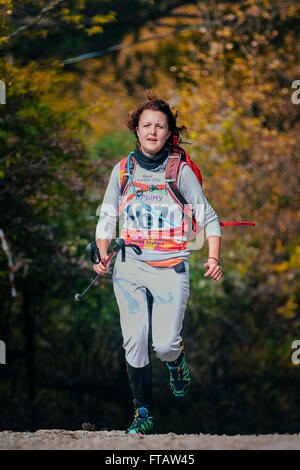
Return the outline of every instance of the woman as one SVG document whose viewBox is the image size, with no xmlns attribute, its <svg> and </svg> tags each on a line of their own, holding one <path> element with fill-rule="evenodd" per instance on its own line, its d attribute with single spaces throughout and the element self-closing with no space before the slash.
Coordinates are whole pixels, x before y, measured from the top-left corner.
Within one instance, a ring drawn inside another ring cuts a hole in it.
<svg viewBox="0 0 300 470">
<path fill-rule="evenodd" d="M 136 148 L 131 155 L 115 165 L 106 190 L 96 230 L 96 241 L 102 261 L 93 268 L 100 275 L 107 274 L 109 267 L 103 264 L 120 215 L 121 236 L 127 245 L 134 243 L 140 247 L 141 255 L 130 249 L 126 250 L 126 261 L 122 263 L 121 254 L 117 255 L 113 273 L 113 286 L 120 313 L 120 318 L 127 368 L 134 406 L 134 421 L 125 432 L 146 434 L 153 432 L 154 420 L 152 414 L 152 373 L 149 349 L 150 340 L 156 356 L 166 363 L 170 376 L 171 390 L 176 397 L 183 397 L 189 389 L 191 379 L 185 357 L 181 333 L 183 318 L 189 294 L 189 257 L 188 234 L 182 230 L 183 210 L 170 192 L 166 175 L 171 156 L 174 137 L 179 138 L 185 127 L 176 127 L 177 113 L 173 114 L 168 104 L 152 93 L 147 92 L 148 101 L 138 107 L 128 115 L 127 125 L 136 137 Z M 184 199 L 193 210 L 199 229 L 203 226 L 208 240 L 209 256 L 204 266 L 207 270 L 204 275 L 218 281 L 222 275 L 222 269 L 219 264 L 221 232 L 218 216 L 204 195 L 200 184 L 191 168 L 185 162 L 179 166 L 177 186 Z"/>
</svg>

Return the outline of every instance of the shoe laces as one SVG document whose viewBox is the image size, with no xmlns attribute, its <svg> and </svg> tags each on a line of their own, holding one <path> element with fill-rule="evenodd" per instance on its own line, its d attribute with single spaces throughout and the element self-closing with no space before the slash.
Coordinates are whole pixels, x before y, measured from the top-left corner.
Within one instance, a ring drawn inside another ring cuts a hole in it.
<svg viewBox="0 0 300 470">
<path fill-rule="evenodd" d="M 148 412 L 145 408 L 143 409 L 142 407 L 142 409 L 147 411 L 147 415 L 145 416 L 140 416 L 139 413 L 139 409 L 136 409 L 134 417 L 134 420 L 131 427 L 135 428 L 136 427 L 140 424 L 142 424 L 147 420 L 149 416 L 148 417 Z"/>
<path fill-rule="evenodd" d="M 178 366 L 169 366 L 170 373 L 171 373 L 174 380 L 182 380 L 182 368 L 184 361 L 184 357 L 181 362 Z"/>
</svg>

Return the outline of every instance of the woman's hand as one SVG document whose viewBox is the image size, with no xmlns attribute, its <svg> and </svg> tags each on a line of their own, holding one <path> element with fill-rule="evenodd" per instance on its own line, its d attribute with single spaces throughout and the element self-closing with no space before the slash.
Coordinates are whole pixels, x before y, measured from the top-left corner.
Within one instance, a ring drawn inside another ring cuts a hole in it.
<svg viewBox="0 0 300 470">
<path fill-rule="evenodd" d="M 93 267 L 94 271 L 98 274 L 103 275 L 109 272 L 110 266 L 110 261 L 106 266 L 104 263 L 107 258 L 107 256 L 103 256 L 102 258 L 101 256 L 101 262 L 98 264 L 94 264 Z"/>
<path fill-rule="evenodd" d="M 204 265 L 204 266 L 207 270 L 207 271 L 204 275 L 204 277 L 210 276 L 213 279 L 217 281 L 218 280 L 222 277 L 222 269 L 220 265 L 215 261 L 211 260 L 208 260 Z"/>
</svg>

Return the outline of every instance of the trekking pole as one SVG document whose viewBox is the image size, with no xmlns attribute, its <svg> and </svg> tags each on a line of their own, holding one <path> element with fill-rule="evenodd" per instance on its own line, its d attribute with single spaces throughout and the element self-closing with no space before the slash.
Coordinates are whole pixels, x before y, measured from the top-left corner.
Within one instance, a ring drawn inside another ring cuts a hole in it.
<svg viewBox="0 0 300 470">
<path fill-rule="evenodd" d="M 98 264 L 101 262 L 101 258 L 100 253 L 95 241 L 93 241 L 87 245 L 87 251 L 91 253 L 91 260 L 94 264 Z M 105 267 L 113 257 L 115 255 L 121 250 L 125 248 L 125 242 L 122 238 L 118 238 L 115 245 L 114 246 L 112 251 L 106 260 L 103 263 Z M 91 281 L 84 291 L 80 294 L 79 293 L 75 294 L 74 300 L 79 302 L 85 294 L 90 288 L 97 280 L 99 278 L 100 274 L 96 274 L 98 275 L 93 279 Z M 97 260 L 95 259 L 95 255 L 97 256 Z"/>
</svg>

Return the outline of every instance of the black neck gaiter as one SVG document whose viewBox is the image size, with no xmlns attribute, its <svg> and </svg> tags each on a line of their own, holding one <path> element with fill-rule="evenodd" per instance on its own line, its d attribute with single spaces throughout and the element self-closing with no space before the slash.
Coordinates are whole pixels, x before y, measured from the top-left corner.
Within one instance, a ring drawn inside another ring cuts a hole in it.
<svg viewBox="0 0 300 470">
<path fill-rule="evenodd" d="M 134 152 L 134 155 L 138 164 L 143 168 L 149 170 L 153 170 L 157 168 L 167 159 L 168 155 L 168 149 L 164 146 L 157 154 L 157 155 L 150 157 L 143 154 L 138 144 L 136 144 L 136 148 Z"/>
</svg>

